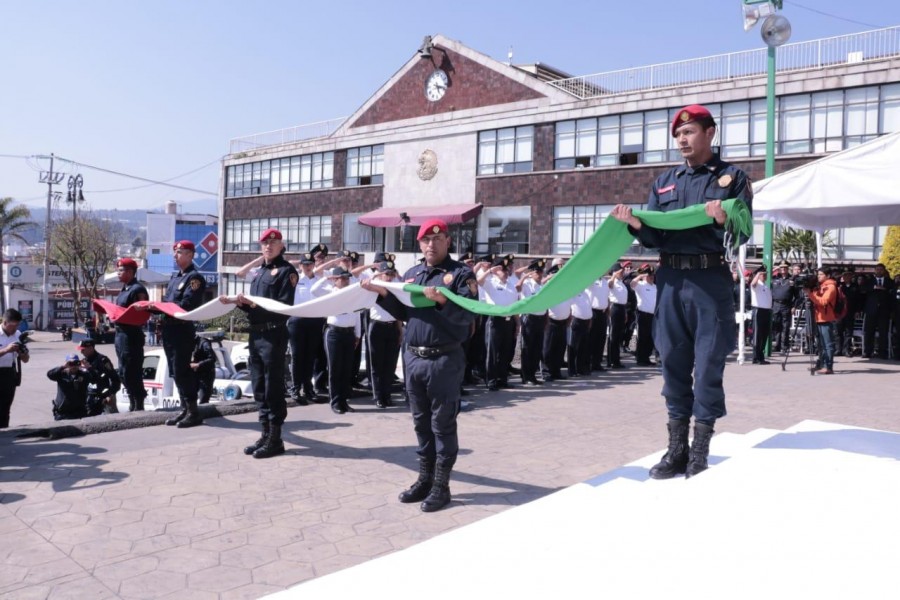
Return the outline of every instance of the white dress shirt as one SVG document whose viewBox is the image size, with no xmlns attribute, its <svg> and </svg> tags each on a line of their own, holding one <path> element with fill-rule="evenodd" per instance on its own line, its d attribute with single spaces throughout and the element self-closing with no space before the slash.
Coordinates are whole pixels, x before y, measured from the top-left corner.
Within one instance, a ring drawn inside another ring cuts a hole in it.
<svg viewBox="0 0 900 600">
<path fill-rule="evenodd" d="M 645 280 L 639 280 L 633 288 L 635 293 L 637 302 L 637 310 L 651 314 L 655 312 L 657 296 L 657 289 L 656 285 Z"/>
<path fill-rule="evenodd" d="M 574 318 L 583 320 L 592 318 L 591 300 L 589 295 L 586 290 L 576 295 L 571 301 L 571 313 Z"/>
<path fill-rule="evenodd" d="M 604 310 L 608 308 L 609 302 L 609 277 L 603 277 L 592 284 L 587 290 L 591 300 L 591 308 L 597 310 Z"/>
</svg>

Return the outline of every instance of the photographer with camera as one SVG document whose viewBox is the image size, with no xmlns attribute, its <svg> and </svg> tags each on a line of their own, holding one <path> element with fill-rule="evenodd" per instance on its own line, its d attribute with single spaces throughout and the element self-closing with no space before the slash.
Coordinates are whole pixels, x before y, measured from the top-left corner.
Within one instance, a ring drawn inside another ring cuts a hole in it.
<svg viewBox="0 0 900 600">
<path fill-rule="evenodd" d="M 22 321 L 22 316 L 20 312 L 14 309 L 8 309 L 3 315 L 2 325 L 0 325 L 0 428 L 8 428 L 11 406 L 14 399 L 16 388 L 21 382 L 21 363 L 27 363 L 30 359 L 26 344 L 27 336 L 22 334 L 18 329 Z"/>
<path fill-rule="evenodd" d="M 50 369 L 47 374 L 48 378 L 57 383 L 57 395 L 53 402 L 52 412 L 55 420 L 81 419 L 87 416 L 88 386 L 94 379 L 88 367 L 84 365 L 77 354 L 67 354 L 63 365 Z"/>
<path fill-rule="evenodd" d="M 816 285 L 810 280 L 804 281 L 804 290 L 812 306 L 817 326 L 817 332 L 819 351 L 818 359 L 813 370 L 816 374 L 825 375 L 833 374 L 834 342 L 834 323 L 837 319 L 836 311 L 837 285 L 828 268 L 820 267 L 816 273 Z"/>
</svg>

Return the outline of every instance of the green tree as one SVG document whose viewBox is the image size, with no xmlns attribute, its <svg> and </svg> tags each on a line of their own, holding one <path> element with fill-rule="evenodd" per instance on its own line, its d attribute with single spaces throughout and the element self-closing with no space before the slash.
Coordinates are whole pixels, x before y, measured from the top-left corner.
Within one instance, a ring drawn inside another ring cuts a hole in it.
<svg viewBox="0 0 900 600">
<path fill-rule="evenodd" d="M 900 273 L 900 225 L 891 225 L 888 229 L 883 245 L 879 261 L 884 264 L 891 276 L 895 276 Z"/>
<path fill-rule="evenodd" d="M 21 233 L 36 226 L 34 222 L 30 221 L 31 215 L 30 210 L 22 205 L 13 205 L 13 198 L 0 198 L 0 263 L 2 263 L 2 248 L 10 237 L 28 243 Z M 0 313 L 5 312 L 7 308 L 2 268 L 0 268 Z"/>
<path fill-rule="evenodd" d="M 778 228 L 773 240 L 773 250 L 780 258 L 792 263 L 802 263 L 808 265 L 815 265 L 817 261 L 817 249 L 815 232 L 788 227 Z M 828 248 L 834 246 L 834 241 L 830 232 L 826 231 L 823 236 L 823 254 L 828 255 Z"/>
</svg>

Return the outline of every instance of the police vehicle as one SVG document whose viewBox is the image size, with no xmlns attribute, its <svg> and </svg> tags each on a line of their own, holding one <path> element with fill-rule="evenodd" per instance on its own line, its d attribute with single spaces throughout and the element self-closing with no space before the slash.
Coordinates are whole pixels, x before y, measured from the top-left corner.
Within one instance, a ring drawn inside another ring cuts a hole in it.
<svg viewBox="0 0 900 600">
<path fill-rule="evenodd" d="M 145 351 L 143 366 L 143 381 L 147 394 L 144 405 L 146 410 L 159 410 L 179 408 L 180 404 L 173 378 L 168 371 L 168 364 L 163 349 Z M 223 344 L 224 332 L 204 332 L 198 334 L 211 341 L 216 359 L 216 371 L 213 394 L 210 403 L 238 400 L 246 396 L 252 397 L 252 384 L 248 376 L 242 378 L 234 366 L 227 348 Z M 129 399 L 124 386 L 116 398 L 117 406 L 121 412 L 128 412 Z"/>
</svg>

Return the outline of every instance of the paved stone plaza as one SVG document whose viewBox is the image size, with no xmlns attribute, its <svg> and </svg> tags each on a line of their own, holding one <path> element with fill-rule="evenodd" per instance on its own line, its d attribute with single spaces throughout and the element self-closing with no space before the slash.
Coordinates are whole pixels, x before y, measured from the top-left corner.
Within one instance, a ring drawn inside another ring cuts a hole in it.
<svg viewBox="0 0 900 600">
<path fill-rule="evenodd" d="M 185 430 L 155 426 L 55 440 L 15 436 L 46 424 L 53 387 L 44 375 L 73 346 L 38 333 L 25 381 L 13 407 L 13 429 L 0 434 L 0 598 L 255 598 L 394 551 L 578 483 L 663 448 L 665 441 L 665 416 L 657 369 L 634 368 L 546 386 L 472 395 L 477 408 L 460 416 L 461 455 L 451 485 L 454 501 L 448 509 L 430 515 L 396 501 L 396 494 L 416 478 L 411 420 L 403 405 L 382 412 L 362 400 L 353 401 L 356 413 L 335 416 L 325 404 L 291 408 L 285 428 L 286 455 L 255 461 L 240 450 L 258 436 L 253 413 L 210 419 L 201 427 Z M 744 433 L 760 427 L 784 429 L 807 418 L 900 432 L 900 404 L 896 399 L 900 363 L 837 358 L 835 376 L 809 376 L 807 356 L 795 356 L 784 371 L 776 364 L 762 366 L 729 364 L 725 375 L 730 413 L 717 430 Z M 455 559 L 464 570 L 465 555 Z M 113 356 L 110 345 L 99 350 Z"/>
</svg>

